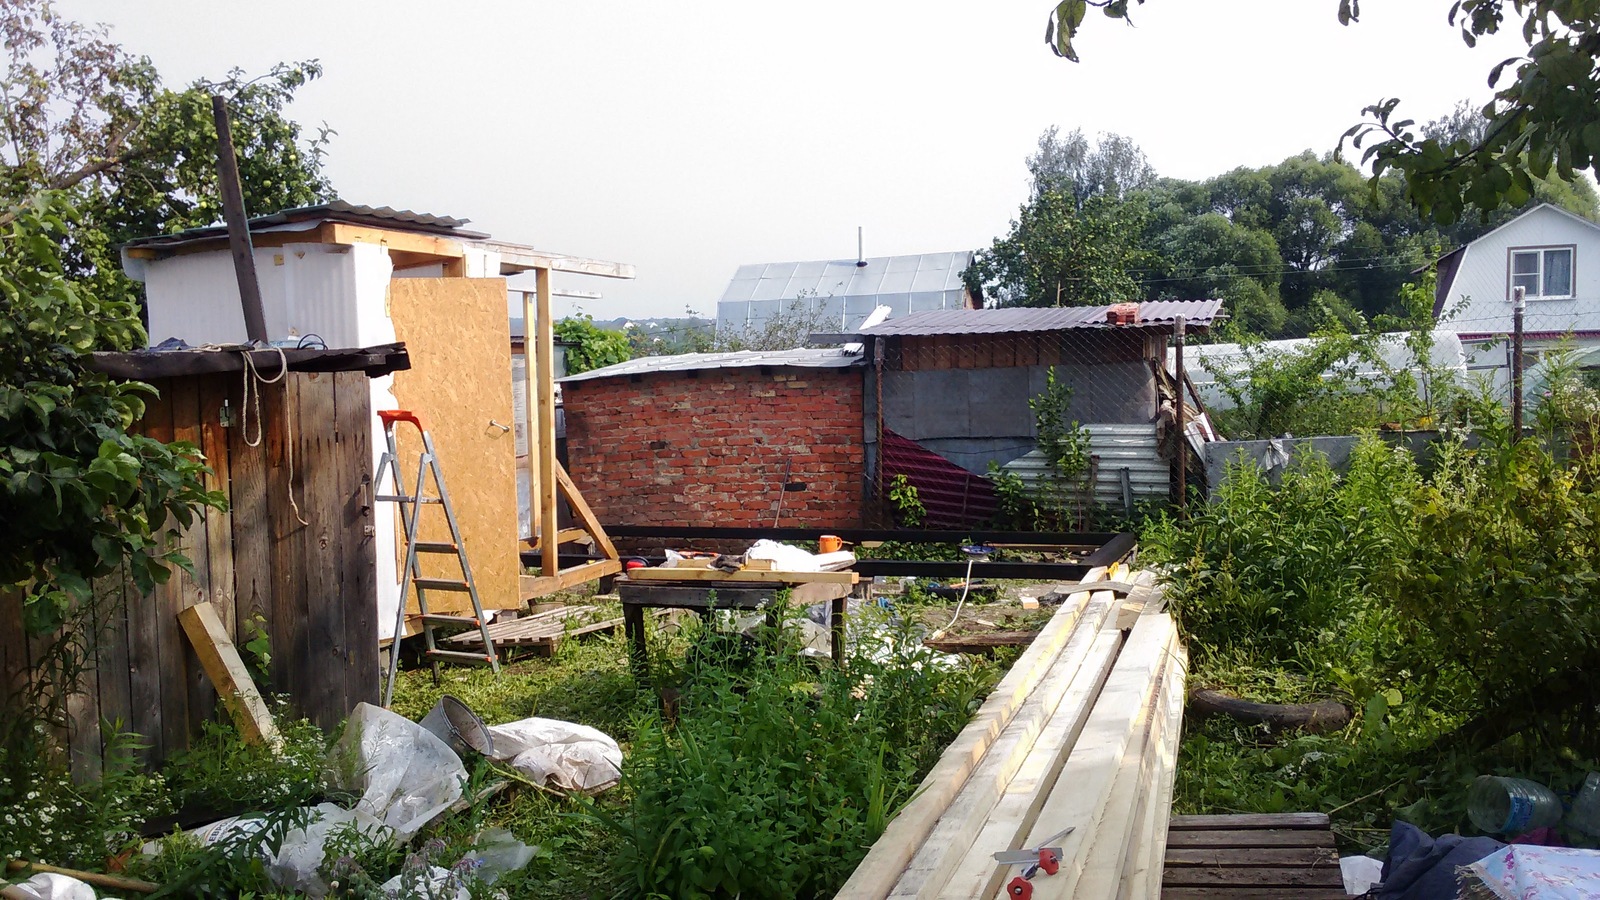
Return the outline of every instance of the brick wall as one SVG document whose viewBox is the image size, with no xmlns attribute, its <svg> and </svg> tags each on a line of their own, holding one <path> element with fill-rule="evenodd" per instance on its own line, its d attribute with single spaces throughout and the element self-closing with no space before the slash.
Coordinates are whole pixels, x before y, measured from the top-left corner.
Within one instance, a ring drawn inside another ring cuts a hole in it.
<svg viewBox="0 0 1600 900">
<path fill-rule="evenodd" d="M 861 524 L 864 468 L 862 375 L 858 369 L 751 368 L 662 373 L 565 383 L 563 387 L 571 475 L 602 522 L 635 525 L 684 525 L 738 527 L 853 527 Z M 784 492 L 784 482 L 804 487 Z"/>
</svg>

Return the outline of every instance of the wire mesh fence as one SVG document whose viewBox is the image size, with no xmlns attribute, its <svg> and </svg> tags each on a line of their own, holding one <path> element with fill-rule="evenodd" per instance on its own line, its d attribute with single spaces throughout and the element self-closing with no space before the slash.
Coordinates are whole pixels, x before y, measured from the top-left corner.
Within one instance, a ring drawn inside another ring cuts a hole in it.
<svg viewBox="0 0 1600 900">
<path fill-rule="evenodd" d="M 865 493 L 869 520 L 875 524 L 949 528 L 988 526 L 1013 530 L 1085 531 L 1112 528 L 1150 507 L 1179 503 L 1203 486 L 1206 456 L 1219 442 L 1382 431 L 1405 432 L 1471 425 L 1491 407 L 1510 409 L 1514 379 L 1509 316 L 1454 320 L 1436 331 L 1384 334 L 1331 333 L 1307 339 L 1239 344 L 1200 328 L 1180 336 L 1175 322 L 1118 326 L 1110 324 L 1035 332 L 904 335 L 870 340 L 863 349 L 867 364 Z M 1557 401 L 1569 407 L 1562 415 L 1581 424 L 1600 415 L 1600 350 L 1584 350 L 1570 334 L 1531 320 L 1523 332 L 1523 395 L 1530 408 Z"/>
</svg>

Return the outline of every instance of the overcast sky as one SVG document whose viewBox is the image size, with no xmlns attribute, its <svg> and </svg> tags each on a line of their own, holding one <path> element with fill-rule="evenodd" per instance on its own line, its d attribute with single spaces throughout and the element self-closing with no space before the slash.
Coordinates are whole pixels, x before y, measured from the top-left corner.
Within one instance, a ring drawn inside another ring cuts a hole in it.
<svg viewBox="0 0 1600 900">
<path fill-rule="evenodd" d="M 1503 36 L 1469 51 L 1445 20 L 1449 0 L 1367 0 L 1359 25 L 1340 27 L 1336 0 L 1158 0 L 1134 9 L 1136 28 L 1092 14 L 1079 38 L 1080 64 L 1057 60 L 1042 42 L 1049 0 L 785 3 L 504 0 L 500 2 L 281 0 L 267 5 L 211 0 L 58 0 L 58 8 L 77 19 L 105 22 L 128 50 L 148 55 L 173 84 L 239 67 L 255 74 L 282 60 L 320 58 L 326 75 L 303 90 L 290 113 L 309 127 L 324 122 L 337 131 L 327 166 L 344 200 L 465 217 L 493 236 L 559 252 L 634 263 L 636 282 L 558 275 L 557 286 L 605 294 L 574 304 L 599 318 L 710 312 L 739 263 L 854 257 L 859 224 L 870 256 L 980 248 L 1005 231 L 1026 191 L 1025 158 L 1050 125 L 1128 135 L 1162 175 L 1199 179 L 1239 166 L 1265 165 L 1306 149 L 1329 151 L 1366 105 L 1392 95 L 1419 121 L 1443 114 L 1459 99 L 1487 100 L 1487 70 L 1520 48 Z"/>
</svg>

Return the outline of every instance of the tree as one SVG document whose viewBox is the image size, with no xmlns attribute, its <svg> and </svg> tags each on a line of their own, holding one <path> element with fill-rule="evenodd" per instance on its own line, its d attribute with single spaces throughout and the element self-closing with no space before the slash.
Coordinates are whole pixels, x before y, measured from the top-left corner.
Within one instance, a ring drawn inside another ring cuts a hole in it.
<svg viewBox="0 0 1600 900">
<path fill-rule="evenodd" d="M 1368 117 L 1345 134 L 1357 149 L 1370 140 L 1362 160 L 1372 165 L 1374 181 L 1391 171 L 1402 175 L 1405 196 L 1419 211 L 1446 225 L 1457 221 L 1470 206 L 1482 211 L 1521 206 L 1536 195 L 1536 181 L 1555 173 L 1561 181 L 1571 181 L 1575 170 L 1592 170 L 1600 156 L 1600 8 L 1589 0 L 1454 0 L 1446 18 L 1468 46 L 1508 25 L 1519 24 L 1528 53 L 1499 63 L 1489 72 L 1489 86 L 1498 87 L 1509 71 L 1511 79 L 1482 110 L 1484 130 L 1449 134 L 1417 127 L 1415 121 L 1397 114 L 1398 98 L 1383 99 L 1362 111 Z M 1129 19 L 1129 0 L 1062 0 L 1051 9 L 1045 38 L 1055 54 L 1077 62 L 1073 42 L 1091 5 L 1112 18 Z M 1359 0 L 1339 0 L 1338 20 L 1347 25 L 1359 19 Z"/>
<path fill-rule="evenodd" d="M 984 295 L 1005 306 L 1068 306 L 1097 305 L 1139 299 L 1142 290 L 1131 274 L 1145 255 L 1139 243 L 1147 208 L 1140 200 L 1118 200 L 1104 195 L 1089 198 L 1080 208 L 1070 196 L 1050 189 L 1023 206 L 1006 237 L 998 238 L 992 247 L 978 252 L 967 274 L 968 283 L 981 286 Z"/>
<path fill-rule="evenodd" d="M 137 286 L 123 276 L 115 247 L 131 238 L 212 224 L 221 218 L 210 94 L 227 97 L 247 211 L 256 215 L 327 200 L 333 193 L 320 168 L 331 131 L 324 128 L 309 141 L 283 111 L 299 88 L 322 72 L 316 61 L 279 65 L 255 79 L 236 69 L 219 82 L 201 80 L 179 91 L 165 88 L 151 63 L 110 41 L 104 26 L 88 26 L 60 17 L 49 0 L 0 0 L 0 31 L 8 54 L 0 91 L 0 226 L 10 222 L 40 191 L 61 191 L 77 211 L 72 240 L 64 247 L 61 261 L 65 275 L 103 299 L 138 297 Z"/>
<path fill-rule="evenodd" d="M 1122 199 L 1131 193 L 1148 187 L 1155 181 L 1156 173 L 1139 147 L 1130 139 L 1113 133 L 1101 135 L 1093 147 L 1079 128 L 1062 137 L 1053 125 L 1039 137 L 1038 152 L 1027 160 L 1035 197 L 1052 190 L 1070 198 L 1080 207 L 1092 197 L 1101 196 Z"/>
<path fill-rule="evenodd" d="M 569 345 L 566 352 L 566 372 L 570 375 L 605 367 L 629 360 L 634 356 L 628 335 L 623 332 L 604 328 L 595 324 L 590 315 L 560 319 L 553 326 L 555 338 Z"/>
</svg>

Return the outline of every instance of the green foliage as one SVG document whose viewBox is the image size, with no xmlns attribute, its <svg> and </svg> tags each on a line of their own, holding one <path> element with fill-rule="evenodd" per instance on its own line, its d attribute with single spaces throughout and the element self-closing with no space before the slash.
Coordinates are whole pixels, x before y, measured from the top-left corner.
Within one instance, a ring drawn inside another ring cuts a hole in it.
<svg viewBox="0 0 1600 900">
<path fill-rule="evenodd" d="M 1021 207 L 1008 235 L 997 239 L 991 248 L 979 251 L 966 275 L 969 283 L 979 285 L 983 294 L 1006 306 L 1082 306 L 1140 299 L 1143 293 L 1130 274 L 1144 258 L 1139 239 L 1148 213 L 1143 202 L 1096 195 L 1080 204 L 1071 196 L 1054 189 L 1041 192 Z"/>
<path fill-rule="evenodd" d="M 590 315 L 569 317 L 556 322 L 553 327 L 556 339 L 569 344 L 566 351 L 566 374 L 577 374 L 626 361 L 632 358 L 633 353 L 627 334 L 597 326 Z"/>
<path fill-rule="evenodd" d="M 1088 471 L 1090 459 L 1090 434 L 1078 421 L 1068 417 L 1074 391 L 1072 387 L 1057 379 L 1055 367 L 1048 368 L 1045 390 L 1038 396 L 1029 399 L 1029 407 L 1034 412 L 1038 445 L 1050 464 L 1054 474 L 1063 482 L 1074 483 Z"/>
<path fill-rule="evenodd" d="M 897 474 L 891 481 L 889 492 L 889 499 L 895 510 L 895 517 L 898 524 L 910 528 L 916 528 L 921 524 L 927 511 L 920 500 L 918 490 L 909 480 L 905 474 Z"/>
<path fill-rule="evenodd" d="M 167 766 L 167 779 L 175 806 L 191 806 L 217 810 L 245 809 L 258 810 L 311 801 L 317 793 L 325 749 L 325 735 L 311 723 L 281 715 L 277 718 L 283 741 L 279 750 L 266 745 L 245 743 L 233 726 L 208 721 L 190 748 L 174 755 Z"/>
<path fill-rule="evenodd" d="M 136 758 L 136 736 L 107 728 L 105 766 L 101 779 L 85 786 L 74 784 L 68 772 L 39 755 L 16 756 L 0 749 L 0 859 L 22 859 L 96 870 L 137 836 L 143 820 L 169 811 L 162 778 L 143 774 Z"/>
<path fill-rule="evenodd" d="M 120 608 L 121 597 L 96 597 L 94 580 L 122 576 L 144 593 L 171 577 L 171 567 L 190 565 L 178 546 L 176 529 L 193 524 L 198 508 L 223 506 L 223 496 L 204 487 L 205 467 L 196 447 L 183 443 L 167 444 L 126 431 L 143 414 L 147 385 L 118 382 L 88 368 L 90 351 L 129 348 L 143 342 L 135 304 L 85 293 L 65 278 L 59 250 L 73 241 L 73 211 L 59 194 L 49 192 L 18 206 L 0 233 L 0 590 L 21 596 L 24 627 L 36 636 L 73 624 L 62 639 L 50 642 L 34 662 L 35 674 L 19 696 L 4 697 L 10 714 L 0 717 L 0 745 L 16 759 L 51 750 L 47 731 L 35 725 L 66 722 L 66 705 L 94 643 Z"/>
<path fill-rule="evenodd" d="M 1481 109 L 1482 126 L 1450 132 L 1420 127 L 1397 112 L 1399 98 L 1384 99 L 1362 110 L 1368 118 L 1344 134 L 1358 150 L 1371 139 L 1362 161 L 1372 167 L 1375 188 L 1390 172 L 1403 176 L 1406 199 L 1423 213 L 1446 225 L 1460 220 L 1466 211 L 1522 206 L 1536 195 L 1539 181 L 1553 173 L 1569 184 L 1575 171 L 1593 168 L 1600 155 L 1600 118 L 1589 101 L 1600 78 L 1595 50 L 1600 36 L 1600 12 L 1587 0 L 1460 0 L 1449 7 L 1447 19 L 1468 46 L 1519 20 L 1527 54 L 1497 63 L 1488 74 L 1490 87 L 1500 87 L 1493 100 Z M 1055 54 L 1076 62 L 1078 58 L 1073 43 L 1090 6 L 1098 6 L 1107 17 L 1129 20 L 1129 0 L 1063 0 L 1051 7 L 1045 40 Z M 1359 0 L 1339 0 L 1339 22 L 1349 25 L 1359 19 Z"/>
<path fill-rule="evenodd" d="M 734 662 L 702 654 L 683 689 L 675 725 L 651 716 L 640 724 L 624 771 L 624 786 L 634 797 L 626 812 L 596 811 L 596 816 L 621 839 L 615 862 L 628 881 L 627 896 L 686 898 L 721 897 L 803 898 L 832 896 L 948 741 L 966 723 L 993 674 L 987 670 L 940 668 L 905 628 L 892 635 L 884 653 L 856 656 L 848 669 L 815 668 L 785 652 Z"/>
</svg>

